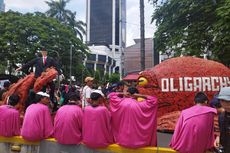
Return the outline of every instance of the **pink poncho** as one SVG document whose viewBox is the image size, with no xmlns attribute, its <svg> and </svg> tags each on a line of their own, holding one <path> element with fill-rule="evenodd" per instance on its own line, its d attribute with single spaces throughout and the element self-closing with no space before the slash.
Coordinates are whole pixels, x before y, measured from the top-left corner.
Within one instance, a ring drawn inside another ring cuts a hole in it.
<svg viewBox="0 0 230 153">
<path fill-rule="evenodd" d="M 176 128 L 170 143 L 170 147 L 180 152 L 181 153 L 203 153 L 208 149 L 212 148 L 214 143 L 214 116 L 216 113 L 216 109 L 214 109 L 210 107 L 204 106 L 196 105 L 183 111 L 182 112 L 177 122 Z"/>
<path fill-rule="evenodd" d="M 107 147 L 108 145 L 113 143 L 113 137 L 111 127 L 111 117 L 110 113 L 106 107 L 102 106 L 93 107 L 91 106 L 87 106 L 86 108 L 85 106 L 83 117 L 83 142 L 88 146 L 92 148 L 96 148 Z"/>
<path fill-rule="evenodd" d="M 49 107 L 45 105 L 40 103 L 36 103 L 38 104 L 33 104 L 29 106 L 26 110 L 26 111 L 22 127 L 21 132 L 22 137 L 27 140 L 33 141 L 37 141 L 51 137 L 53 133 L 53 126 L 50 113 L 48 108 Z"/>
<path fill-rule="evenodd" d="M 79 144 L 82 139 L 82 119 L 83 115 L 82 111 L 80 107 L 76 105 L 64 105 L 66 106 L 62 106 L 57 112 L 54 122 L 54 136 L 60 144 Z"/>
<path fill-rule="evenodd" d="M 115 138 L 115 142 L 123 146 L 131 148 L 135 148 L 149 146 L 156 146 L 157 142 L 157 133 L 156 135 L 157 129 L 156 131 L 157 123 L 157 99 L 156 97 L 148 96 L 147 99 L 141 102 L 138 102 L 134 99 L 130 98 L 121 98 L 117 96 L 119 94 L 115 93 L 112 93 L 109 95 L 110 99 L 110 104 L 112 115 L 112 121 L 113 133 Z"/>
<path fill-rule="evenodd" d="M 10 137 L 13 136 L 20 135 L 20 116 L 18 110 L 15 109 L 8 105 L 2 105 L 4 106 L 0 106 L 0 136 Z"/>
</svg>

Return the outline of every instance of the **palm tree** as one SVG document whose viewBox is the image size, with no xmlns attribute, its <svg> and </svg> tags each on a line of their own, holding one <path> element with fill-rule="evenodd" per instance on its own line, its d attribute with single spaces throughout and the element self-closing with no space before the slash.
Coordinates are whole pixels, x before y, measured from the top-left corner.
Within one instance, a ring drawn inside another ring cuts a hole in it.
<svg viewBox="0 0 230 153">
<path fill-rule="evenodd" d="M 61 22 L 62 23 L 66 25 L 71 27 L 75 32 L 76 36 L 83 40 L 83 35 L 87 34 L 86 33 L 85 29 L 86 25 L 85 23 L 79 20 L 75 20 L 76 16 L 76 12 L 72 12 L 71 10 L 66 9 L 66 4 L 71 1 L 69 0 L 53 0 L 49 1 L 46 1 L 46 2 L 50 8 L 47 12 L 46 11 L 47 16 L 55 18 Z"/>
</svg>

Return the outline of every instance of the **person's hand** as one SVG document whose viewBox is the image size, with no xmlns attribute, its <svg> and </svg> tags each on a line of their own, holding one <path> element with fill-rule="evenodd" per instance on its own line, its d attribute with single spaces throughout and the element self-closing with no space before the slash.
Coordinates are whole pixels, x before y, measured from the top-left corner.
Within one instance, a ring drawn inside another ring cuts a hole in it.
<svg viewBox="0 0 230 153">
<path fill-rule="evenodd" d="M 130 93 L 126 92 L 115 92 L 119 94 L 117 95 L 120 97 L 130 97 Z"/>
<path fill-rule="evenodd" d="M 20 67 L 16 69 L 16 72 L 20 71 L 22 68 Z"/>
<path fill-rule="evenodd" d="M 61 74 L 61 75 L 62 80 L 66 79 L 65 78 L 64 74 Z"/>
<path fill-rule="evenodd" d="M 61 74 L 57 76 L 60 82 L 65 79 L 64 75 L 62 74 Z"/>
<path fill-rule="evenodd" d="M 123 96 L 126 97 L 130 97 L 131 96 L 129 92 L 123 92 Z"/>
<path fill-rule="evenodd" d="M 135 93 L 133 96 L 136 98 L 142 98 L 147 99 L 147 95 L 146 95 Z"/>
<path fill-rule="evenodd" d="M 21 70 L 21 67 L 20 67 L 16 69 L 16 73 L 17 72 Z"/>
<path fill-rule="evenodd" d="M 221 137 L 217 136 L 214 142 L 214 147 L 216 148 L 220 147 L 220 138 Z"/>
</svg>

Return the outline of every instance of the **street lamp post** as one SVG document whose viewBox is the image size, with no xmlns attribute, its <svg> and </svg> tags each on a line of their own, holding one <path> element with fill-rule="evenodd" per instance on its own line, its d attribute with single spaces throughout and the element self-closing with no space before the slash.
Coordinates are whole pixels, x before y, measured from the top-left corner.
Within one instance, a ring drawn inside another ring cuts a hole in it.
<svg viewBox="0 0 230 153">
<path fill-rule="evenodd" d="M 50 50 L 55 53 L 56 53 L 57 57 L 57 62 L 56 63 L 58 68 L 60 69 L 60 62 L 59 64 L 60 60 L 60 56 L 59 52 L 55 50 Z M 57 84 L 59 90 L 60 87 L 60 76 L 58 75 L 57 80 Z"/>
<path fill-rule="evenodd" d="M 72 49 L 73 45 L 71 45 L 70 48 L 70 85 L 72 85 Z"/>
</svg>

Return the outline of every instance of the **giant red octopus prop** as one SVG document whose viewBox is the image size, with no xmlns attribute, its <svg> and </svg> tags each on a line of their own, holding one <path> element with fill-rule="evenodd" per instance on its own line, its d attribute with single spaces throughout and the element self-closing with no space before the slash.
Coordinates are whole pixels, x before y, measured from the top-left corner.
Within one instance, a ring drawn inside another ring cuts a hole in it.
<svg viewBox="0 0 230 153">
<path fill-rule="evenodd" d="M 34 91 L 37 92 L 43 89 L 41 88 L 51 81 L 57 76 L 58 72 L 53 68 L 47 68 L 46 71 L 41 74 L 41 76 L 36 79 L 35 80 L 34 73 L 32 73 L 19 80 L 18 82 L 11 85 L 9 90 L 3 95 L 4 99 L 3 103 L 5 104 L 7 103 L 7 99 L 10 95 L 14 93 L 19 95 L 20 99 L 19 103 L 16 106 L 16 107 L 20 112 L 22 115 L 24 112 L 25 102 L 28 96 L 29 92 L 30 89 L 34 87 Z"/>
<path fill-rule="evenodd" d="M 230 86 L 230 69 L 222 64 L 214 61 L 193 57 L 175 57 L 167 60 L 148 70 L 146 70 L 140 73 L 139 82 L 140 85 L 138 86 L 140 93 L 154 95 L 158 98 L 158 130 L 168 130 L 170 131 L 174 129 L 181 110 L 191 107 L 194 103 L 194 97 L 196 92 L 203 91 L 208 95 L 210 101 L 214 95 L 219 91 L 221 87 Z"/>
</svg>

